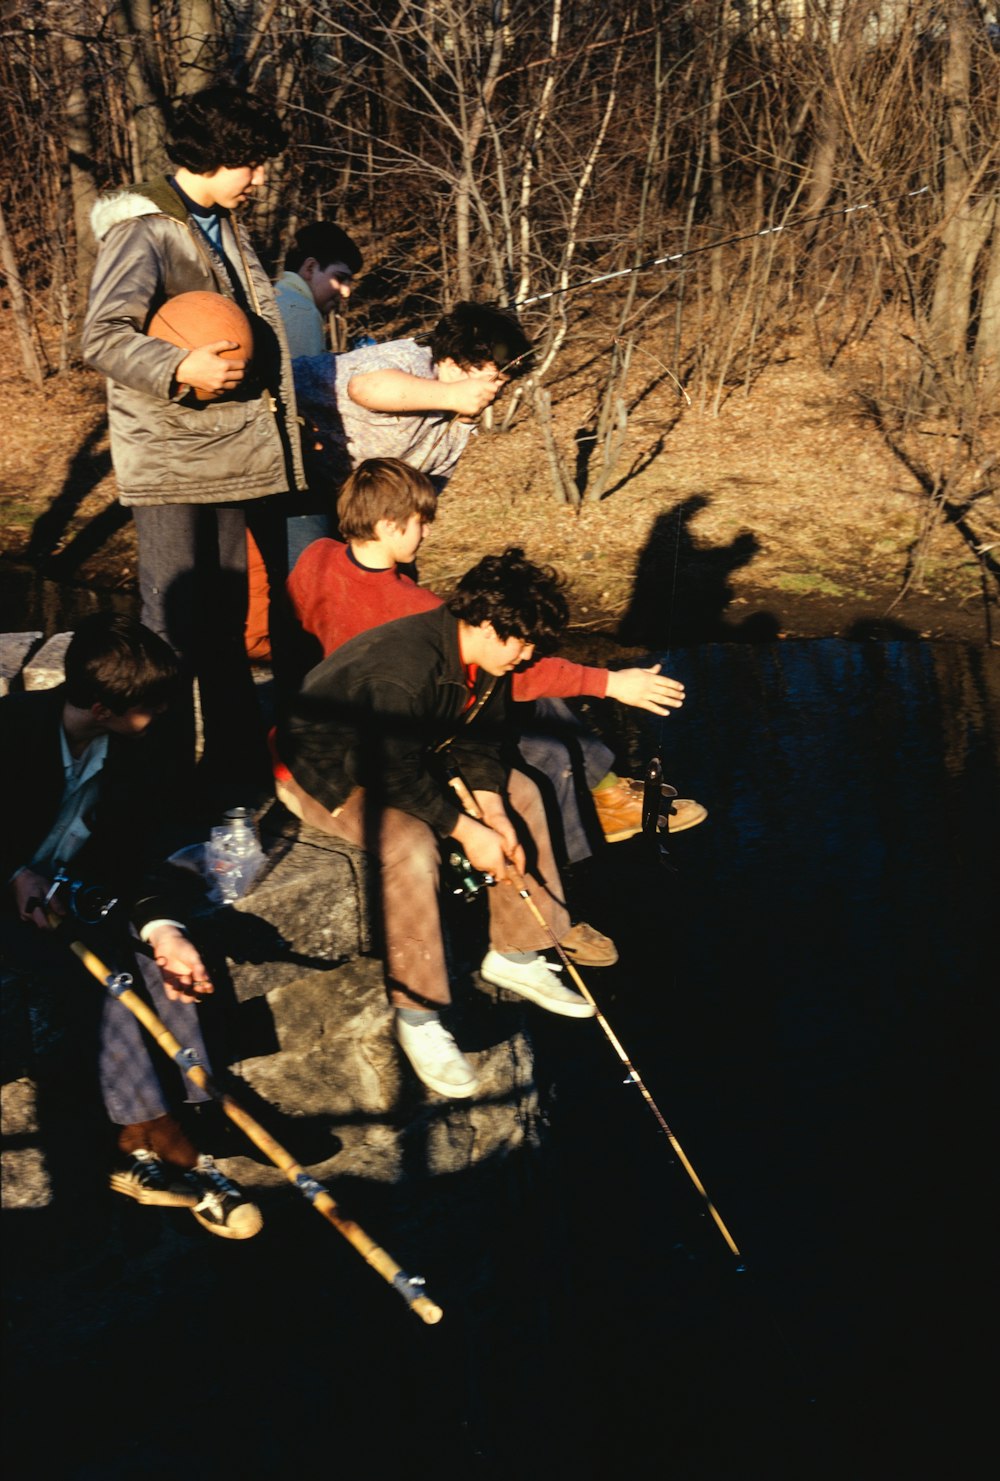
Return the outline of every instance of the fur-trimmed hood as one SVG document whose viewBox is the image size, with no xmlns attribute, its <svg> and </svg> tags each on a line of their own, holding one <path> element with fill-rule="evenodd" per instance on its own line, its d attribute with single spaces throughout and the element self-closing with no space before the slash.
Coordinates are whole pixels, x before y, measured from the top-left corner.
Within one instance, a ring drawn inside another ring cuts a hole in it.
<svg viewBox="0 0 1000 1481">
<path fill-rule="evenodd" d="M 92 209 L 90 220 L 95 238 L 100 241 L 114 225 L 148 214 L 164 214 L 186 223 L 187 213 L 180 198 L 165 177 L 159 177 L 151 181 L 128 186 L 100 197 Z"/>
</svg>

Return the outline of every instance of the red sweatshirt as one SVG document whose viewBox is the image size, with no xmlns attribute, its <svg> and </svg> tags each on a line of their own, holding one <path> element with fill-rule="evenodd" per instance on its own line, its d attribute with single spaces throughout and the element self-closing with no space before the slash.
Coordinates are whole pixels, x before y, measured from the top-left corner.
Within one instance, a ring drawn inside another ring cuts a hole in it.
<svg viewBox="0 0 1000 1481">
<path fill-rule="evenodd" d="M 441 599 L 395 569 L 373 570 L 359 566 L 343 543 L 325 537 L 310 544 L 297 561 L 288 583 L 288 594 L 301 627 L 320 642 L 325 657 L 352 638 L 373 627 L 441 605 Z M 605 696 L 609 670 L 585 666 L 555 656 L 536 659 L 512 675 L 512 698 L 526 702 L 540 697 Z"/>
</svg>

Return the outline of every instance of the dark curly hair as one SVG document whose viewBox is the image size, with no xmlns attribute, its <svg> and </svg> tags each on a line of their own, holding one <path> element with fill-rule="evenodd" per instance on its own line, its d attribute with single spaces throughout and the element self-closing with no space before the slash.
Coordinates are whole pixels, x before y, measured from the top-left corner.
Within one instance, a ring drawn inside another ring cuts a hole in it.
<svg viewBox="0 0 1000 1481">
<path fill-rule="evenodd" d="M 313 256 L 322 268 L 339 261 L 348 267 L 354 275 L 360 273 L 363 262 L 362 254 L 353 239 L 335 223 L 328 221 L 316 221 L 299 228 L 285 258 L 284 267 L 286 271 L 297 272 L 305 261 Z"/>
<path fill-rule="evenodd" d="M 272 106 L 244 90 L 227 83 L 218 83 L 182 99 L 174 106 L 166 151 L 172 163 L 199 174 L 208 174 L 221 167 L 235 167 L 261 163 L 281 153 L 287 142 L 286 130 Z"/>
<path fill-rule="evenodd" d="M 441 318 L 431 333 L 420 338 L 419 342 L 429 344 L 435 363 L 450 357 L 461 369 L 478 368 L 491 361 L 513 379 L 527 374 L 532 367 L 530 341 L 513 313 L 499 308 L 495 304 L 464 301 L 456 304 L 452 310 Z"/>
<path fill-rule="evenodd" d="M 510 546 L 502 554 L 486 556 L 462 576 L 448 605 L 453 616 L 473 626 L 489 621 L 502 641 L 514 636 L 533 644 L 540 653 L 550 652 L 555 647 L 568 619 L 568 606 L 560 576 L 552 567 L 536 565 L 526 559 L 520 547 Z"/>
<path fill-rule="evenodd" d="M 83 709 L 100 702 L 115 714 L 123 714 L 133 706 L 154 709 L 176 697 L 179 683 L 179 664 L 174 652 L 164 640 L 137 620 L 114 612 L 104 611 L 82 620 L 76 628 L 66 651 L 64 669 L 67 701 Z"/>
</svg>

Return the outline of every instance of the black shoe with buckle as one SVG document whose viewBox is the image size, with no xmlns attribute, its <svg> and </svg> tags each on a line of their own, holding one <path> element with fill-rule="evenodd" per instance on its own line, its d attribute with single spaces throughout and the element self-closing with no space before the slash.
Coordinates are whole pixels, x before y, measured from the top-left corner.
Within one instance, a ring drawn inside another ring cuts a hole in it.
<svg viewBox="0 0 1000 1481">
<path fill-rule="evenodd" d="M 224 1238 L 235 1239 L 247 1239 L 257 1234 L 263 1223 L 260 1211 L 246 1196 L 236 1183 L 224 1176 L 215 1165 L 211 1157 L 204 1154 L 199 1158 L 196 1168 L 184 1175 L 193 1194 L 190 1206 L 197 1221 L 210 1232 Z"/>
<path fill-rule="evenodd" d="M 112 1172 L 110 1179 L 110 1188 L 143 1204 L 164 1207 L 181 1207 L 193 1209 L 199 1198 L 190 1181 L 190 1175 L 181 1169 L 165 1163 L 150 1150 L 137 1148 L 129 1157 L 127 1165 Z"/>
</svg>

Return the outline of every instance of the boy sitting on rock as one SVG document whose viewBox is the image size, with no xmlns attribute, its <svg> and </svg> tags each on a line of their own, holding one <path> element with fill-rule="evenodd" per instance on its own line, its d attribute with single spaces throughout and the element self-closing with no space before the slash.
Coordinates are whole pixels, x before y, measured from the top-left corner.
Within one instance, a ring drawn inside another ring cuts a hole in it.
<svg viewBox="0 0 1000 1481">
<path fill-rule="evenodd" d="M 145 884 L 150 842 L 164 820 L 176 815 L 171 758 L 158 743 L 155 720 L 179 695 L 179 664 L 166 642 L 132 619 L 108 612 L 89 617 L 77 627 L 65 657 L 64 685 L 0 698 L 0 765 L 8 783 L 2 846 L 3 878 L 9 883 L 0 910 L 0 936 L 12 974 L 63 984 L 97 1006 L 99 989 L 53 929 L 53 917 L 67 913 L 67 885 L 59 886 L 59 874 L 115 894 L 134 929 L 112 944 L 135 986 L 183 1046 L 209 1067 L 196 1009 L 213 986 L 197 949 L 162 901 Z M 172 1111 L 180 1090 L 177 1073 L 144 1036 L 134 1015 L 108 992 L 103 998 L 97 1042 L 99 1084 L 107 1116 L 116 1127 L 120 1164 L 111 1175 L 111 1189 L 145 1205 L 189 1209 L 208 1231 L 229 1239 L 248 1239 L 261 1228 L 260 1210 L 193 1145 Z M 187 1099 L 201 1101 L 207 1093 L 190 1086 Z M 159 1076 L 162 1068 L 174 1083 L 166 1089 Z"/>
<path fill-rule="evenodd" d="M 442 1095 L 467 1098 L 477 1090 L 477 1074 L 439 1017 L 451 1000 L 438 901 L 440 844 L 452 839 L 474 868 L 499 881 L 488 893 L 491 943 L 479 969 L 484 981 L 503 986 L 554 1013 L 581 1018 L 593 1015 L 593 1006 L 564 983 L 540 951 L 573 938 L 540 794 L 528 777 L 505 759 L 511 673 L 539 647 L 550 647 L 566 622 L 567 606 L 554 572 L 528 563 L 517 547 L 497 555 L 486 557 L 462 578 L 450 603 L 368 629 L 345 643 L 311 671 L 278 733 L 278 751 L 287 769 L 279 780 L 278 795 L 305 822 L 378 855 L 386 973 L 398 1041 L 421 1081 Z M 508 881 L 526 870 L 526 848 L 532 856 L 532 894 L 544 924 L 538 921 Z M 479 818 L 460 808 L 444 768 L 450 763 L 471 790 Z M 587 928 L 595 943 L 605 951 L 611 943 Z"/>
</svg>

